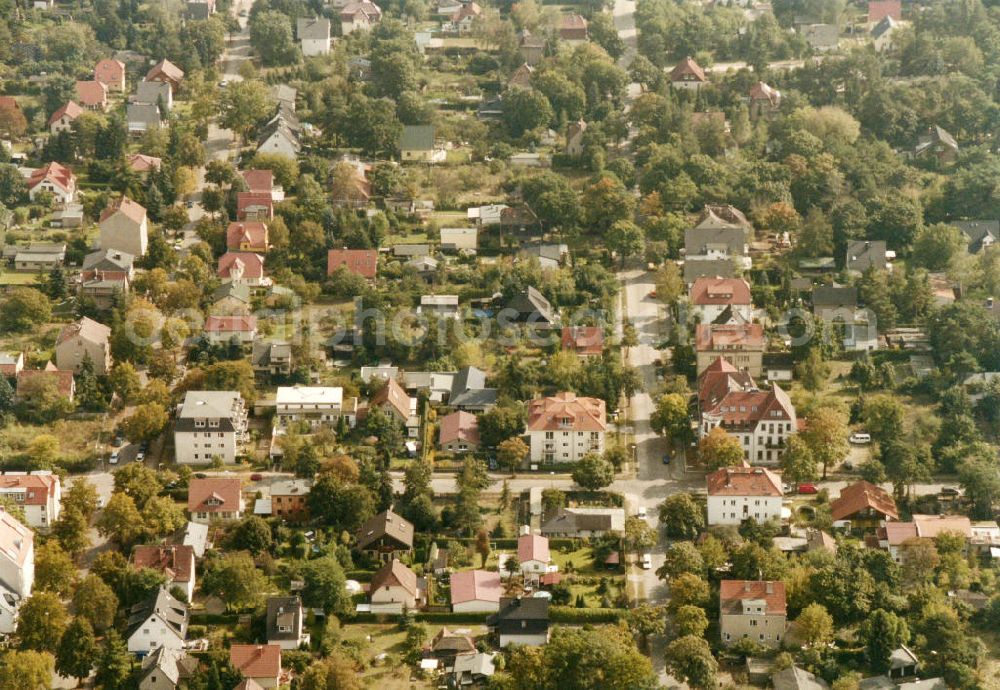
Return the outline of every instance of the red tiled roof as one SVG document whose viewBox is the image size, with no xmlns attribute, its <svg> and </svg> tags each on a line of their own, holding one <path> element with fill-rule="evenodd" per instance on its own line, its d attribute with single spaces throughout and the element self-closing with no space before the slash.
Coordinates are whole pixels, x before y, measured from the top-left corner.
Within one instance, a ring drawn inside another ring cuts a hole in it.
<svg viewBox="0 0 1000 690">
<path fill-rule="evenodd" d="M 597 398 L 579 397 L 571 392 L 562 392 L 552 396 L 533 400 L 529 403 L 527 428 L 531 431 L 587 431 L 598 432 L 607 430 L 605 402 Z"/>
<path fill-rule="evenodd" d="M 944 532 L 955 532 L 961 534 L 967 538 L 971 536 L 971 522 L 969 517 L 953 515 L 928 515 L 914 514 L 912 518 L 916 528 L 917 536 L 924 538 L 933 538 Z"/>
<path fill-rule="evenodd" d="M 247 278 L 258 279 L 264 277 L 264 256 L 251 252 L 229 251 L 218 259 L 217 277 L 222 278 L 230 278 L 233 268 L 239 261 L 243 268 L 242 278 Z"/>
<path fill-rule="evenodd" d="M 74 184 L 74 177 L 71 171 L 57 162 L 50 162 L 45 166 L 34 171 L 31 175 L 27 183 L 27 188 L 32 189 L 43 182 L 47 180 L 65 191 L 69 191 Z"/>
<path fill-rule="evenodd" d="M 573 350 L 582 355 L 600 355 L 603 351 L 603 330 L 599 327 L 579 326 L 575 327 L 563 327 L 561 336 L 562 350 Z"/>
<path fill-rule="evenodd" d="M 239 478 L 215 477 L 192 478 L 189 485 L 188 496 L 188 510 L 193 513 L 200 512 L 210 513 L 219 512 L 235 512 L 239 510 L 241 494 L 241 484 Z M 220 505 L 207 504 L 206 501 L 213 498 L 220 500 Z"/>
<path fill-rule="evenodd" d="M 499 572 L 480 570 L 453 572 L 450 577 L 451 595 L 451 601 L 452 605 L 473 601 L 486 601 L 499 603 L 501 595 L 501 584 Z"/>
<path fill-rule="evenodd" d="M 725 614 L 742 614 L 741 602 L 745 600 L 763 600 L 766 604 L 765 612 L 769 615 L 785 615 L 786 609 L 785 582 L 779 581 L 722 580 L 720 584 L 720 611 Z"/>
<path fill-rule="evenodd" d="M 765 467 L 724 467 L 706 476 L 708 495 L 713 496 L 760 496 L 781 497 L 783 493 L 780 481 L 776 475 Z"/>
<path fill-rule="evenodd" d="M 395 557 L 391 562 L 384 565 L 373 575 L 369 591 L 374 591 L 381 587 L 392 586 L 399 586 L 416 598 L 418 594 L 417 577 L 413 571 Z"/>
<path fill-rule="evenodd" d="M 52 378 L 56 383 L 57 389 L 60 395 L 67 398 L 72 396 L 74 389 L 74 380 L 72 371 L 45 368 L 44 370 L 35 370 L 23 369 L 17 376 L 17 395 L 20 396 L 24 393 L 24 387 L 28 381 L 37 378 Z"/>
<path fill-rule="evenodd" d="M 868 3 L 868 23 L 875 24 L 881 22 L 887 15 L 896 21 L 902 20 L 902 13 L 901 0 L 870 0 Z"/>
<path fill-rule="evenodd" d="M 521 563 L 534 560 L 546 563 L 550 561 L 549 541 L 547 537 L 534 534 L 525 534 L 518 537 L 517 549 L 518 559 Z"/>
<path fill-rule="evenodd" d="M 266 224 L 261 221 L 244 221 L 230 223 L 227 229 L 227 248 L 238 250 L 242 244 L 248 244 L 254 247 L 266 247 L 268 238 L 268 229 Z"/>
<path fill-rule="evenodd" d="M 457 440 L 463 440 L 477 445 L 480 440 L 477 417 L 473 414 L 463 411 L 457 411 L 440 419 L 439 426 L 439 444 L 445 444 Z"/>
<path fill-rule="evenodd" d="M 278 678 L 281 673 L 281 646 L 276 644 L 257 645 L 233 644 L 230 649 L 230 662 L 236 671 L 246 678 Z"/>
<path fill-rule="evenodd" d="M 762 324 L 753 323 L 745 324 L 697 324 L 695 336 L 695 351 L 707 351 L 725 349 L 762 349 L 764 344 L 764 329 Z"/>
<path fill-rule="evenodd" d="M 373 249 L 340 249 L 338 250 L 329 250 L 327 271 L 329 275 L 333 274 L 337 269 L 343 266 L 351 273 L 370 279 L 376 278 L 378 253 Z"/>
<path fill-rule="evenodd" d="M 752 304 L 750 287 L 746 280 L 738 278 L 699 277 L 692 286 L 690 292 L 690 300 L 693 305 L 748 305 Z"/>
<path fill-rule="evenodd" d="M 257 327 L 257 321 L 255 316 L 227 316 L 209 315 L 206 320 L 204 330 L 210 333 L 249 333 L 255 331 Z"/>
<path fill-rule="evenodd" d="M 76 91 L 80 102 L 85 106 L 100 106 L 105 104 L 107 100 L 107 86 L 101 82 L 92 80 L 90 81 L 76 81 Z"/>
<path fill-rule="evenodd" d="M 0 110 L 19 110 L 20 107 L 15 97 L 11 96 L 0 96 Z"/>
<path fill-rule="evenodd" d="M 559 31 L 586 30 L 588 25 L 587 20 L 582 16 L 578 14 L 567 14 L 560 17 Z"/>
<path fill-rule="evenodd" d="M 727 394 L 736 391 L 745 391 L 756 389 L 756 384 L 748 372 L 739 370 L 727 360 L 721 356 L 716 358 L 699 376 L 698 385 L 698 396 L 700 409 L 711 409 L 718 405 Z"/>
<path fill-rule="evenodd" d="M 894 500 L 890 494 L 880 487 L 865 481 L 860 481 L 842 489 L 838 498 L 831 503 L 831 515 L 833 520 L 842 520 L 867 509 L 872 509 L 886 516 L 898 521 L 899 516 Z"/>
<path fill-rule="evenodd" d="M 146 218 L 146 209 L 140 204 L 123 195 L 119 200 L 112 202 L 102 211 L 99 222 L 103 222 L 110 217 L 119 212 L 134 223 L 140 225 Z"/>
<path fill-rule="evenodd" d="M 703 82 L 706 80 L 704 70 L 690 57 L 686 57 L 674 67 L 670 74 L 671 81 L 679 81 L 686 76 L 694 76 L 697 81 Z"/>
<path fill-rule="evenodd" d="M 713 408 L 702 410 L 703 416 L 709 416 L 720 421 L 724 428 L 733 427 L 750 428 L 762 421 L 791 421 L 794 414 L 794 408 L 786 392 L 776 384 L 772 384 L 772 388 L 768 390 L 733 391 L 729 393 Z"/>
<path fill-rule="evenodd" d="M 749 92 L 749 96 L 751 100 L 766 100 L 773 106 L 777 106 L 781 98 L 781 93 L 769 85 L 762 81 L 757 81 L 751 88 Z"/>
<path fill-rule="evenodd" d="M 271 192 L 251 192 L 239 192 L 237 195 L 237 211 L 238 217 L 243 215 L 249 208 L 258 206 L 266 208 L 268 212 L 268 216 L 271 216 L 273 212 L 273 200 Z"/>
<path fill-rule="evenodd" d="M 450 21 L 457 23 L 467 16 L 476 17 L 480 16 L 482 12 L 481 7 L 475 2 L 470 2 L 461 6 L 462 7 L 450 16 Z"/>
<path fill-rule="evenodd" d="M 247 185 L 248 189 L 251 193 L 264 193 L 271 194 L 273 190 L 273 171 L 264 169 L 253 169 L 246 170 L 241 173 Z"/>
<path fill-rule="evenodd" d="M 120 83 L 124 77 L 125 73 L 125 66 L 122 62 L 112 59 L 102 59 L 96 63 L 94 70 L 94 79 L 105 84 Z"/>
<path fill-rule="evenodd" d="M 63 117 L 67 116 L 73 121 L 85 111 L 73 100 L 69 101 L 55 112 L 49 119 L 48 124 L 50 126 Z"/>
<path fill-rule="evenodd" d="M 371 406 L 382 406 L 387 404 L 397 411 L 402 418 L 409 418 L 411 410 L 410 397 L 395 379 L 389 379 L 386 384 L 371 398 Z"/>
<path fill-rule="evenodd" d="M 141 545 L 134 548 L 133 555 L 133 565 L 137 568 L 149 568 L 165 574 L 170 582 L 190 582 L 194 575 L 194 550 L 192 546 L 182 545 Z"/>
<path fill-rule="evenodd" d="M 46 505 L 49 499 L 53 497 L 60 480 L 57 475 L 38 475 L 26 474 L 14 475 L 6 474 L 0 476 L 0 488 L 9 491 L 20 488 L 25 490 L 23 504 L 28 505 Z"/>
<path fill-rule="evenodd" d="M 170 81 L 179 82 L 184 78 L 184 72 L 168 60 L 164 59 L 150 69 L 145 78 L 146 82 L 156 80 L 160 77 L 164 77 Z"/>
<path fill-rule="evenodd" d="M 162 163 L 162 158 L 151 156 L 139 153 L 128 155 L 128 161 L 130 169 L 136 172 L 150 172 L 154 170 L 159 169 Z"/>
</svg>

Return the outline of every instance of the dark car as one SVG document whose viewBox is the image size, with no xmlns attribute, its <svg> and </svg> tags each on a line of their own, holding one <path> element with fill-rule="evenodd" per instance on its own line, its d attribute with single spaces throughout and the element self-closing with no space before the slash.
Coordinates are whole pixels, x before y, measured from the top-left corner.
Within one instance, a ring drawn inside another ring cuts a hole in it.
<svg viewBox="0 0 1000 690">
<path fill-rule="evenodd" d="M 260 481 L 263 479 L 263 475 L 259 473 L 253 473 L 255 474 L 251 474 L 250 479 L 253 481 Z"/>
<path fill-rule="evenodd" d="M 112 447 L 119 447 L 123 446 L 124 442 L 124 437 L 120 435 L 116 435 L 112 442 Z"/>
<path fill-rule="evenodd" d="M 664 465 L 669 465 L 671 461 L 671 456 L 669 453 L 665 453 L 663 457 L 662 462 Z"/>
<path fill-rule="evenodd" d="M 199 472 L 194 474 L 195 478 L 202 479 L 203 479 L 207 478 L 207 474 Z"/>
<path fill-rule="evenodd" d="M 961 495 L 959 489 L 951 487 L 943 487 L 940 491 L 940 495 L 943 497 L 957 497 Z"/>
</svg>

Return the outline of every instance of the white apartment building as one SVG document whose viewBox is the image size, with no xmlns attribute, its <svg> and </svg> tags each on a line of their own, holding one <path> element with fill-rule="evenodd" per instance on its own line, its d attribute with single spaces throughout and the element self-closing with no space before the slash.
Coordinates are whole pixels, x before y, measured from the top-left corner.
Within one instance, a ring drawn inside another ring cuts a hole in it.
<svg viewBox="0 0 1000 690">
<path fill-rule="evenodd" d="M 33 532 L 8 513 L 0 509 L 0 634 L 9 634 L 15 631 L 18 608 L 23 600 L 31 595 L 34 578 L 34 557 Z"/>
<path fill-rule="evenodd" d="M 220 456 L 225 463 L 234 463 L 239 445 L 245 440 L 247 429 L 247 409 L 240 393 L 229 391 L 188 391 L 179 409 L 175 429 L 175 443 L 176 459 L 179 464 L 209 464 L 214 456 Z"/>
<path fill-rule="evenodd" d="M 306 422 L 312 429 L 335 425 L 342 416 L 346 418 L 349 426 L 353 428 L 356 422 L 357 398 L 350 398 L 345 401 L 342 387 L 286 386 L 277 388 L 275 401 L 276 405 L 276 427 L 287 428 L 291 423 Z"/>
<path fill-rule="evenodd" d="M 722 468 L 706 477 L 707 487 L 707 507 L 708 525 L 740 525 L 743 520 L 753 518 L 757 523 L 780 518 L 783 496 L 782 486 L 778 477 L 767 468 L 743 466 Z"/>
<path fill-rule="evenodd" d="M 7 497 L 23 509 L 28 526 L 35 528 L 48 528 L 59 518 L 61 504 L 61 484 L 58 476 L 49 471 L 39 471 L 31 473 L 9 472 L 0 475 L 0 497 Z"/>
<path fill-rule="evenodd" d="M 573 392 L 562 392 L 552 396 L 533 400 L 529 403 L 527 427 L 531 461 L 546 463 L 570 463 L 578 461 L 590 452 L 603 454 L 605 447 L 605 436 L 607 429 L 605 402 L 597 398 L 579 397 Z"/>
<path fill-rule="evenodd" d="M 749 463 L 777 465 L 790 437 L 798 431 L 798 422 L 795 409 L 786 393 L 775 383 L 770 390 L 733 391 L 723 397 L 719 403 L 709 408 L 702 409 L 698 438 L 702 438 L 719 425 L 728 433 L 738 439 L 744 451 L 744 457 Z"/>
</svg>

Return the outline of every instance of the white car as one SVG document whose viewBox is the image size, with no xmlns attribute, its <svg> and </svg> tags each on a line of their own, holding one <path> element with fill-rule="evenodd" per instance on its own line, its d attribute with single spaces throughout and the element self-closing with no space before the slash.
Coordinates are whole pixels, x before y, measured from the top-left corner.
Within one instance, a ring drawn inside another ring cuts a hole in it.
<svg viewBox="0 0 1000 690">
<path fill-rule="evenodd" d="M 139 451 L 136 455 L 135 458 L 135 462 L 143 462 L 145 458 L 145 454 L 143 451 Z"/>
<path fill-rule="evenodd" d="M 652 568 L 652 559 L 650 553 L 643 553 L 641 561 L 641 568 L 647 570 Z"/>
<path fill-rule="evenodd" d="M 866 445 L 871 443 L 871 437 L 869 433 L 863 432 L 856 432 L 851 434 L 849 438 L 849 442 L 853 444 Z"/>
<path fill-rule="evenodd" d="M 109 459 L 110 464 L 114 465 L 118 464 L 120 455 L 119 451 L 115 450 L 111 455 Z"/>
<path fill-rule="evenodd" d="M 638 509 L 637 513 L 637 517 L 641 519 L 646 519 L 647 515 L 647 508 L 644 506 L 640 506 Z"/>
</svg>

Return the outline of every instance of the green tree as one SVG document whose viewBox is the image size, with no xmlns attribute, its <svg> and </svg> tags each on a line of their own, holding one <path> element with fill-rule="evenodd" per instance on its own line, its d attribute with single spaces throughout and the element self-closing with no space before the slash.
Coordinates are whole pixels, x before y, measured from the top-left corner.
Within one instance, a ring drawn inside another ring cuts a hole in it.
<svg viewBox="0 0 1000 690">
<path fill-rule="evenodd" d="M 682 274 L 678 265 L 672 261 L 668 261 L 658 270 L 654 279 L 658 299 L 669 305 L 676 303 L 679 298 L 684 292 L 685 288 Z"/>
<path fill-rule="evenodd" d="M 702 607 L 708 603 L 710 591 L 708 583 L 699 575 L 692 573 L 683 573 L 669 581 L 671 593 L 671 599 L 668 605 L 673 612 L 686 605 L 690 605 Z"/>
<path fill-rule="evenodd" d="M 343 569 L 338 560 L 332 556 L 326 556 L 306 563 L 302 567 L 302 577 L 305 584 L 303 591 L 303 601 L 305 605 L 324 609 L 328 613 L 341 613 L 347 611 L 351 602 L 345 587 L 346 579 Z"/>
<path fill-rule="evenodd" d="M 739 466 L 744 460 L 744 451 L 738 439 L 730 435 L 720 426 L 716 426 L 700 440 L 698 446 L 699 456 L 703 465 L 710 472 L 723 467 Z"/>
<path fill-rule="evenodd" d="M 51 320 L 51 305 L 47 296 L 35 288 L 23 287 L 17 287 L 10 291 L 6 300 L 0 307 L 0 324 L 6 330 L 17 333 L 27 331 Z"/>
<path fill-rule="evenodd" d="M 553 112 L 548 100 L 544 95 L 532 89 L 515 88 L 507 91 L 503 100 L 502 120 L 510 136 L 517 138 L 526 133 L 547 125 L 553 120 Z"/>
<path fill-rule="evenodd" d="M 73 589 L 76 579 L 76 567 L 70 555 L 64 551 L 57 541 L 48 541 L 37 548 L 35 559 L 35 576 L 34 587 L 36 591 L 49 591 L 64 597 L 68 596 Z"/>
<path fill-rule="evenodd" d="M 88 519 L 75 508 L 67 508 L 64 502 L 62 511 L 59 518 L 52 526 L 52 533 L 66 552 L 73 555 L 79 554 L 90 546 Z"/>
<path fill-rule="evenodd" d="M 146 502 L 142 510 L 143 524 L 146 534 L 154 538 L 163 538 L 181 529 L 187 522 L 183 509 L 169 497 L 163 496 L 155 496 Z"/>
<path fill-rule="evenodd" d="M 817 464 L 810 446 L 801 435 L 794 435 L 789 439 L 784 452 L 781 457 L 782 478 L 790 483 L 796 484 L 801 482 L 815 480 L 817 475 Z"/>
<path fill-rule="evenodd" d="M 611 225 L 605 237 L 605 242 L 608 249 L 618 255 L 620 259 L 620 265 L 624 267 L 626 259 L 642 255 L 645 247 L 645 237 L 643 231 L 630 220 L 620 220 Z"/>
<path fill-rule="evenodd" d="M 666 436 L 680 443 L 687 443 L 692 439 L 692 433 L 685 396 L 675 393 L 669 393 L 660 397 L 657 401 L 656 407 L 651 416 L 650 423 L 652 429 L 659 434 Z"/>
<path fill-rule="evenodd" d="M 799 636 L 808 646 L 816 648 L 824 647 L 833 640 L 834 633 L 833 618 L 821 604 L 813 603 L 803 609 L 796 621 L 796 629 Z"/>
<path fill-rule="evenodd" d="M 127 545 L 133 543 L 141 534 L 144 528 L 142 517 L 132 497 L 122 493 L 114 493 L 95 524 L 101 535 L 112 539 L 120 545 Z"/>
<path fill-rule="evenodd" d="M 586 489 L 594 491 L 610 485 L 614 479 L 614 466 L 602 456 L 596 453 L 588 453 L 575 464 L 572 470 L 571 475 L 575 483 Z"/>
<path fill-rule="evenodd" d="M 331 473 L 321 473 L 307 497 L 307 505 L 312 517 L 340 531 L 354 532 L 375 513 L 375 499 L 370 490 L 357 484 L 348 483 Z"/>
<path fill-rule="evenodd" d="M 95 680 L 97 685 L 104 688 L 120 688 L 126 686 L 126 682 L 131 672 L 132 658 L 125 643 L 118 632 L 112 627 L 107 633 L 96 668 L 96 676 Z"/>
<path fill-rule="evenodd" d="M 639 648 L 645 650 L 648 646 L 648 638 L 655 635 L 662 635 L 666 626 L 666 611 L 664 607 L 643 604 L 629 611 L 627 620 L 629 628 L 635 635 L 639 636 Z"/>
<path fill-rule="evenodd" d="M 220 100 L 220 125 L 237 133 L 242 142 L 246 142 L 248 137 L 258 124 L 270 116 L 274 109 L 275 103 L 266 84 L 255 79 L 231 84 L 224 90 Z"/>
<path fill-rule="evenodd" d="M 250 38 L 251 45 L 260 56 L 262 63 L 266 66 L 279 66 L 293 64 L 298 61 L 298 50 L 294 40 L 290 18 L 285 14 L 276 10 L 267 10 L 255 14 L 249 24 Z"/>
<path fill-rule="evenodd" d="M 62 636 L 56 653 L 55 666 L 57 672 L 62 676 L 78 678 L 78 686 L 88 677 L 95 663 L 98 650 L 92 627 L 86 619 L 78 617 L 68 626 Z"/>
<path fill-rule="evenodd" d="M 266 592 L 269 583 L 263 573 L 256 568 L 252 556 L 245 552 L 234 552 L 219 556 L 207 563 L 202 581 L 202 590 L 219 597 L 226 605 L 227 609 L 244 609 L 256 606 Z"/>
<path fill-rule="evenodd" d="M 705 564 L 701 554 L 691 541 L 676 541 L 669 546 L 666 552 L 664 565 L 655 573 L 662 579 L 667 580 L 680 576 L 685 573 L 690 573 L 700 576 L 704 574 Z"/>
<path fill-rule="evenodd" d="M 98 576 L 89 573 L 80 583 L 73 596 L 73 608 L 77 616 L 89 622 L 93 629 L 100 631 L 108 627 L 113 621 L 118 608 L 118 599 L 113 590 Z"/>
<path fill-rule="evenodd" d="M 315 662 L 302 674 L 299 684 L 300 690 L 362 690 L 363 687 L 353 663 L 346 655 L 334 651 L 323 659 Z"/>
<path fill-rule="evenodd" d="M 906 621 L 892 612 L 881 609 L 876 609 L 861 624 L 858 635 L 865 646 L 865 655 L 869 663 L 878 670 L 883 671 L 888 669 L 889 656 L 893 650 L 909 641 L 909 630 Z"/>
<path fill-rule="evenodd" d="M 272 543 L 272 535 L 271 530 L 266 521 L 257 516 L 250 516 L 245 518 L 238 524 L 231 537 L 232 547 L 238 550 L 243 550 L 253 553 L 262 553 L 270 550 Z"/>
<path fill-rule="evenodd" d="M 689 605 L 684 605 L 677 608 L 673 616 L 673 621 L 677 636 L 682 637 L 689 636 L 702 637 L 709 624 L 705 610 L 699 606 Z"/>
<path fill-rule="evenodd" d="M 631 219 L 636 205 L 635 197 L 614 175 L 606 174 L 601 177 L 595 182 L 586 187 L 581 202 L 585 219 L 592 231 L 600 236 L 605 236 L 616 222 Z"/>
<path fill-rule="evenodd" d="M 660 524 L 668 536 L 677 539 L 695 539 L 705 526 L 704 509 L 687 493 L 678 493 L 667 497 L 659 507 L 658 511 Z"/>
<path fill-rule="evenodd" d="M 11 649 L 0 655 L 0 686 L 6 690 L 50 690 L 54 671 L 54 658 L 49 652 L 19 651 Z"/>
<path fill-rule="evenodd" d="M 158 494 L 163 489 L 163 484 L 155 471 L 141 463 L 131 463 L 119 469 L 114 475 L 114 485 L 115 493 L 123 493 L 132 498 L 138 508 L 144 507 L 148 501 Z"/>
<path fill-rule="evenodd" d="M 488 411 L 478 416 L 478 427 L 482 443 L 487 447 L 497 447 L 505 440 L 517 436 L 523 431 L 525 422 L 525 413 L 522 405 L 516 404 L 507 404 L 501 403 Z"/>
<path fill-rule="evenodd" d="M 133 414 L 122 421 L 121 425 L 126 438 L 135 443 L 151 442 L 162 434 L 169 423 L 169 418 L 166 410 L 160 403 L 149 403 L 138 406 Z"/>
<path fill-rule="evenodd" d="M 23 604 L 20 609 L 17 622 L 16 633 L 21 649 L 55 653 L 67 626 L 68 616 L 57 594 L 47 591 L 36 591 Z"/>
<path fill-rule="evenodd" d="M 830 374 L 830 367 L 823 359 L 821 351 L 818 347 L 811 347 L 805 359 L 797 364 L 795 368 L 796 375 L 800 380 L 805 388 L 810 391 L 817 391 L 824 387 Z"/>
<path fill-rule="evenodd" d="M 651 548 L 658 543 L 658 531 L 651 527 L 645 519 L 634 516 L 631 516 L 626 519 L 625 526 L 625 540 L 628 547 L 634 550 L 638 551 Z"/>
<path fill-rule="evenodd" d="M 60 443 L 58 438 L 50 434 L 41 434 L 34 437 L 29 443 L 27 450 L 27 455 L 33 468 L 38 469 L 52 469 L 59 457 L 60 453 Z"/>
<path fill-rule="evenodd" d="M 480 461 L 470 457 L 466 457 L 457 480 L 458 494 L 455 501 L 454 521 L 457 528 L 468 536 L 475 534 L 483 523 L 480 508 L 481 480 L 479 476 L 480 470 L 477 466 Z"/>
<path fill-rule="evenodd" d="M 675 640 L 668 645 L 665 654 L 666 667 L 672 676 L 694 688 L 704 689 L 716 687 L 716 676 L 718 665 L 711 653 L 708 643 L 703 639 L 692 635 L 688 635 Z"/>
<path fill-rule="evenodd" d="M 501 442 L 497 448 L 497 459 L 501 466 L 508 468 L 513 475 L 522 464 L 527 456 L 530 450 L 526 444 L 518 437 L 511 437 Z"/>
</svg>

